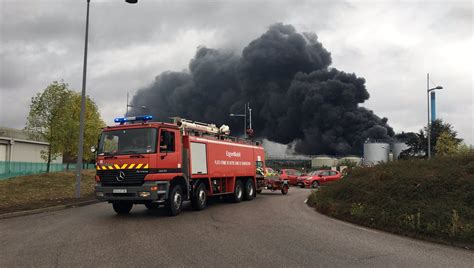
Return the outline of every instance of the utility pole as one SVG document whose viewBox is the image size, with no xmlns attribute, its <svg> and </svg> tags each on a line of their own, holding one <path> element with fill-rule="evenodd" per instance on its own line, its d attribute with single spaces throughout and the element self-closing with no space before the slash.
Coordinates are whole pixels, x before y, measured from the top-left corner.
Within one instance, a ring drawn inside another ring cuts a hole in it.
<svg viewBox="0 0 474 268">
<path fill-rule="evenodd" d="M 248 110 L 247 104 L 244 104 L 244 136 L 242 137 L 246 138 L 247 136 L 246 130 L 247 128 L 247 108 Z"/>
<path fill-rule="evenodd" d="M 432 158 L 431 157 L 431 146 L 430 130 L 431 126 L 430 121 L 430 110 L 429 91 L 429 73 L 427 73 L 427 125 L 427 147 L 428 159 Z"/>
<path fill-rule="evenodd" d="M 251 110 L 250 106 L 248 102 L 249 117 L 249 129 L 252 129 L 252 108 Z"/>
<path fill-rule="evenodd" d="M 87 0 L 86 26 L 85 35 L 84 59 L 83 66 L 83 74 L 82 87 L 81 100 L 80 123 L 79 138 L 78 147 L 78 151 L 76 167 L 76 176 L 75 195 L 76 199 L 80 197 L 81 180 L 82 176 L 82 171 L 83 149 L 85 120 L 86 88 L 87 63 L 88 41 L 89 17 L 90 4 L 90 0 Z"/>
<path fill-rule="evenodd" d="M 82 169 L 83 151 L 85 120 L 86 96 L 86 86 L 87 64 L 88 41 L 89 27 L 90 0 L 86 0 L 87 2 L 86 24 L 85 35 L 84 60 L 83 65 L 83 75 L 82 84 L 81 101 L 80 122 L 79 139 L 78 144 L 78 148 L 76 168 L 76 176 L 75 195 L 76 199 L 80 197 L 80 191 L 82 175 Z M 126 0 L 127 3 L 133 4 L 137 3 L 138 0 Z"/>
<path fill-rule="evenodd" d="M 129 116 L 128 115 L 129 100 L 129 94 L 127 91 L 126 109 L 125 117 Z"/>
</svg>

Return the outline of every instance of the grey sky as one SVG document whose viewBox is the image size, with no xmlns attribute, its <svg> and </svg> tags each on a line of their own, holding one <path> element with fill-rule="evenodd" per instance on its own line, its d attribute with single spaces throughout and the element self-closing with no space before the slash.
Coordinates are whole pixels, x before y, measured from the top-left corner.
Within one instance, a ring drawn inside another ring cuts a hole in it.
<svg viewBox="0 0 474 268">
<path fill-rule="evenodd" d="M 416 131 L 426 124 L 426 72 L 430 73 L 433 81 L 446 88 L 437 93 L 438 116 L 451 123 L 468 143 L 474 144 L 473 60 L 473 10 L 471 1 L 349 1 L 162 1 L 140 0 L 137 5 L 130 5 L 122 1 L 91 1 L 91 14 L 87 92 L 97 103 L 104 120 L 111 125 L 114 117 L 125 113 L 126 95 L 152 82 L 155 76 L 166 70 L 185 70 L 199 45 L 239 51 L 251 41 L 262 34 L 268 26 L 276 22 L 294 25 L 297 30 L 315 32 L 323 44 L 332 54 L 333 67 L 364 77 L 371 97 L 364 105 L 382 117 L 387 117 L 395 131 Z M 62 79 L 78 91 L 81 87 L 86 0 L 9 1 L 0 0 L 0 125 L 18 128 L 24 127 L 31 97 L 53 81 Z"/>
</svg>

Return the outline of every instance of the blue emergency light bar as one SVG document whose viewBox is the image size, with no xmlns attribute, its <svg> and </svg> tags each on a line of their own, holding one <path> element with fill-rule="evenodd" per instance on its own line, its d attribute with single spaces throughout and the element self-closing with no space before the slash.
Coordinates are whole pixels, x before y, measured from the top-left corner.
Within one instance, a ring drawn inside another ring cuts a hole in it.
<svg viewBox="0 0 474 268">
<path fill-rule="evenodd" d="M 115 118 L 114 121 L 116 123 L 120 123 L 121 125 L 127 122 L 143 121 L 145 122 L 151 120 L 152 120 L 153 117 L 150 115 L 143 115 L 145 116 L 141 116 L 127 117 Z"/>
</svg>

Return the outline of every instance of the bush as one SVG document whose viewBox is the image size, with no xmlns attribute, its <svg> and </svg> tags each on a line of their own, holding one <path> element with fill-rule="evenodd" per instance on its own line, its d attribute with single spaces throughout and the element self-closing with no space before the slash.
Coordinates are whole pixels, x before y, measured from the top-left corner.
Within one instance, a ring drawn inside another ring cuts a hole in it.
<svg viewBox="0 0 474 268">
<path fill-rule="evenodd" d="M 329 185 L 316 192 L 311 193 L 307 203 L 321 212 L 342 219 L 368 226 L 378 228 L 397 233 L 453 242 L 459 242 L 474 245 L 474 154 L 435 158 L 429 161 L 423 160 L 415 160 L 399 161 L 382 164 L 372 167 L 364 167 L 355 169 L 344 179 Z"/>
</svg>

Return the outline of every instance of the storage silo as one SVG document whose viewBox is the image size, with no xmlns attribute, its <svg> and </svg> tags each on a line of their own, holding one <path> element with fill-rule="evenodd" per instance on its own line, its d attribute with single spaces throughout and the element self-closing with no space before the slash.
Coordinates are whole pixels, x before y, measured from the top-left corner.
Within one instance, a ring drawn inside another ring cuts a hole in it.
<svg viewBox="0 0 474 268">
<path fill-rule="evenodd" d="M 406 143 L 400 142 L 396 143 L 394 143 L 393 148 L 393 158 L 394 160 L 398 160 L 400 155 L 400 153 L 409 148 L 409 147 Z"/>
<path fill-rule="evenodd" d="M 365 143 L 364 146 L 364 165 L 375 165 L 382 162 L 387 162 L 389 159 L 390 145 L 387 143 Z"/>
<path fill-rule="evenodd" d="M 360 166 L 362 163 L 362 158 L 357 156 L 345 156 L 347 157 L 343 157 L 339 159 L 339 164 L 343 163 L 344 162 L 351 162 L 358 166 Z"/>
<path fill-rule="evenodd" d="M 311 160 L 311 166 L 312 168 L 316 168 L 325 166 L 330 167 L 336 166 L 337 160 L 337 159 L 327 156 L 317 156 Z"/>
</svg>

